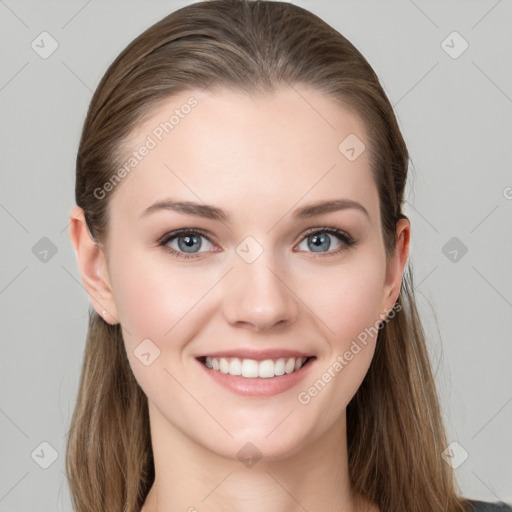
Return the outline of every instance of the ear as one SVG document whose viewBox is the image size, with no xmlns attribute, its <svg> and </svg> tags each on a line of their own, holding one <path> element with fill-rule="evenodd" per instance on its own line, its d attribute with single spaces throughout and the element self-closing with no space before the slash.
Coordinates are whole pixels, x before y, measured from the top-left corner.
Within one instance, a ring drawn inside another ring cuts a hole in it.
<svg viewBox="0 0 512 512">
<path fill-rule="evenodd" d="M 410 242 L 410 220 L 402 218 L 397 222 L 396 231 L 396 242 L 394 254 L 390 258 L 387 264 L 386 277 L 383 300 L 383 307 L 390 311 L 398 298 L 400 291 L 404 269 L 408 258 Z"/>
<path fill-rule="evenodd" d="M 115 324 L 119 323 L 117 310 L 114 301 L 105 258 L 104 252 L 92 238 L 85 220 L 83 208 L 76 206 L 71 210 L 70 217 L 70 224 L 69 235 L 74 248 L 82 281 L 92 304 L 98 314 L 105 319 L 108 323 Z"/>
</svg>

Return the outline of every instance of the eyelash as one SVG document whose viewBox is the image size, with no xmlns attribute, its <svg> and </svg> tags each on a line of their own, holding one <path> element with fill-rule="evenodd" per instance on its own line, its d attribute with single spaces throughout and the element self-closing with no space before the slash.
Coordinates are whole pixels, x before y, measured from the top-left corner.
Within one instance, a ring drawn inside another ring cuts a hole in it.
<svg viewBox="0 0 512 512">
<path fill-rule="evenodd" d="M 296 245 L 300 243 L 311 235 L 322 233 L 327 233 L 339 238 L 337 239 L 345 245 L 336 251 L 320 252 L 317 253 L 309 252 L 314 257 L 327 257 L 336 255 L 354 246 L 357 242 L 352 236 L 345 232 L 333 227 L 325 226 L 323 227 L 313 228 L 302 234 Z M 186 259 L 197 258 L 201 253 L 193 253 L 189 254 L 180 252 L 166 245 L 171 241 L 180 236 L 187 235 L 194 235 L 206 238 L 211 244 L 215 243 L 203 231 L 192 228 L 185 228 L 167 233 L 156 242 L 161 246 L 172 256 L 178 259 Z M 209 253 L 214 251 L 205 251 Z"/>
</svg>

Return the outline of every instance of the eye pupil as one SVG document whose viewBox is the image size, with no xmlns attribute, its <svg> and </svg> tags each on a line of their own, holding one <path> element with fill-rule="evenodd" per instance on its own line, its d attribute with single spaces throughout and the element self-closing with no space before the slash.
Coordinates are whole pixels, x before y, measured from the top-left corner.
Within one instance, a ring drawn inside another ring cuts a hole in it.
<svg viewBox="0 0 512 512">
<path fill-rule="evenodd" d="M 330 240 L 329 235 L 325 233 L 319 234 L 318 233 L 309 236 L 307 241 L 312 243 L 312 252 L 320 252 L 323 250 L 328 250 L 330 246 Z"/>
<path fill-rule="evenodd" d="M 182 236 L 178 237 L 178 245 L 180 249 L 185 252 L 196 252 L 200 249 L 201 245 L 201 240 L 199 236 L 193 235 Z M 188 249 L 193 248 L 194 244 L 197 244 L 196 250 L 191 251 Z"/>
</svg>

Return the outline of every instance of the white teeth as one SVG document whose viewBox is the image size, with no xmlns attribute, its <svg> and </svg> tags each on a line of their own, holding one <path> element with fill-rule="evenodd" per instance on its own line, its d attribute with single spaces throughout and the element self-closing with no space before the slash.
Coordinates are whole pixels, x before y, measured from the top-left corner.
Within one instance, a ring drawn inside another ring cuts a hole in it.
<svg viewBox="0 0 512 512">
<path fill-rule="evenodd" d="M 246 359 L 245 358 L 242 362 L 242 371 L 241 375 L 244 377 L 249 378 L 253 378 L 258 377 L 258 362 L 254 360 Z"/>
<path fill-rule="evenodd" d="M 276 376 L 280 376 L 284 374 L 285 372 L 285 360 L 284 358 L 280 358 L 275 362 L 274 367 L 274 373 Z"/>
<path fill-rule="evenodd" d="M 205 360 L 206 367 L 222 372 L 221 373 L 248 378 L 271 378 L 275 376 L 280 376 L 286 373 L 289 374 L 299 369 L 303 366 L 307 359 L 306 357 L 298 358 L 280 358 L 276 360 L 270 359 L 259 361 L 249 359 L 229 358 L 216 358 L 207 356 Z"/>
<path fill-rule="evenodd" d="M 285 368 L 285 373 L 287 373 L 288 374 L 293 372 L 295 368 L 295 359 L 291 358 L 290 358 L 286 361 Z"/>
<path fill-rule="evenodd" d="M 232 375 L 241 375 L 242 373 L 242 363 L 239 359 L 235 358 L 231 360 L 229 367 L 229 371 L 228 373 Z"/>
<path fill-rule="evenodd" d="M 258 368 L 258 376 L 262 378 L 270 378 L 275 376 L 274 373 L 274 362 L 271 360 L 264 360 L 259 363 Z"/>
<path fill-rule="evenodd" d="M 221 372 L 226 374 L 229 370 L 229 363 L 226 358 L 220 358 L 219 363 L 219 368 Z"/>
</svg>

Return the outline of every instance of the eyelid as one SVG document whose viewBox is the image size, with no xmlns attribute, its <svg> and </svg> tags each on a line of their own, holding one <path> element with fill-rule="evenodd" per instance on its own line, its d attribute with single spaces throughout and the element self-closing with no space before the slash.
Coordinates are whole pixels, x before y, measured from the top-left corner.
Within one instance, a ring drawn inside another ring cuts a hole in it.
<svg viewBox="0 0 512 512">
<path fill-rule="evenodd" d="M 211 250 L 188 253 L 179 251 L 167 245 L 169 242 L 173 241 L 180 236 L 189 235 L 196 235 L 204 238 L 213 245 L 219 245 L 215 240 L 215 238 L 199 228 L 181 228 L 173 231 L 167 232 L 157 240 L 157 246 L 162 248 L 176 260 L 186 260 L 199 258 L 201 254 L 213 252 L 220 252 L 217 250 Z"/>
<path fill-rule="evenodd" d="M 347 232 L 342 229 L 331 226 L 319 226 L 317 227 L 311 228 L 301 233 L 295 243 L 295 244 L 300 242 L 308 236 L 312 234 L 326 232 L 335 236 L 342 237 L 346 238 L 346 242 L 351 243 L 355 243 L 358 241 Z"/>
<path fill-rule="evenodd" d="M 357 245 L 358 240 L 344 230 L 333 226 L 321 226 L 312 228 L 303 232 L 294 246 L 293 252 L 299 252 L 305 254 L 307 258 L 328 258 L 335 257 L 351 249 Z M 310 251 L 296 250 L 295 247 L 307 240 L 308 237 L 320 233 L 326 233 L 336 238 L 341 246 L 337 249 L 325 251 Z"/>
<path fill-rule="evenodd" d="M 215 238 L 211 235 L 203 230 L 199 228 L 181 228 L 176 230 L 167 232 L 157 240 L 157 245 L 163 245 L 181 235 L 190 234 L 194 234 L 199 235 L 205 238 L 212 243 L 219 245 Z"/>
</svg>

